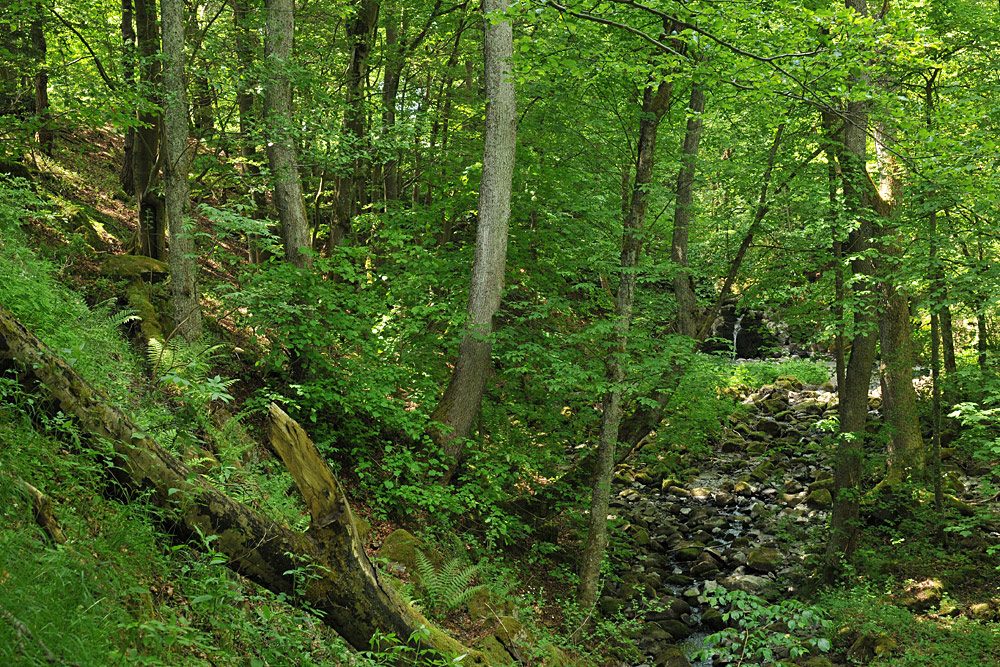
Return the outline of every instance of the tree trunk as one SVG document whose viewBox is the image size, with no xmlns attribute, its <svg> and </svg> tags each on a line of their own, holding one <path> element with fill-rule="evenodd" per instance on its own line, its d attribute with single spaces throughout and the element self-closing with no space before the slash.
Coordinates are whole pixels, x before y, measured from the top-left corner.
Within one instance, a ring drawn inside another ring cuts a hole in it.
<svg viewBox="0 0 1000 667">
<path fill-rule="evenodd" d="M 940 354 L 941 340 L 939 322 L 939 310 L 933 302 L 930 307 L 932 399 L 932 429 L 931 470 L 933 477 L 933 488 L 938 521 L 936 536 L 939 542 L 944 538 L 944 508 L 941 448 L 942 401 L 940 382 Z M 936 211 L 932 211 L 928 217 L 928 233 L 930 245 L 930 260 L 932 279 L 932 290 L 941 295 L 944 285 L 944 277 L 943 268 L 938 260 L 937 217 Z M 932 77 L 928 87 L 934 82 Z"/>
<path fill-rule="evenodd" d="M 688 240 L 694 191 L 694 184 L 699 147 L 703 128 L 702 116 L 705 104 L 704 90 L 700 82 L 692 81 L 688 116 L 681 156 L 681 165 L 677 176 L 671 257 L 676 273 L 674 280 L 674 292 L 678 307 L 679 334 L 695 339 L 698 331 L 697 303 L 692 279 L 688 271 Z"/>
<path fill-rule="evenodd" d="M 862 99 L 848 102 L 845 109 L 842 148 L 838 154 L 843 180 L 844 207 L 859 220 L 858 228 L 850 234 L 845 252 L 852 257 L 851 267 L 854 274 L 853 295 L 861 301 L 854 308 L 854 335 L 844 383 L 839 389 L 840 436 L 835 457 L 834 484 L 834 501 L 831 522 L 831 535 L 827 547 L 824 579 L 830 583 L 841 574 L 843 561 L 851 559 L 857 546 L 860 503 L 860 489 L 869 387 L 875 354 L 877 325 L 875 307 L 864 291 L 873 289 L 874 267 L 872 260 L 864 255 L 870 246 L 872 231 L 868 177 L 865 169 L 867 152 L 868 102 Z M 862 16 L 867 16 L 867 0 L 847 0 L 846 5 Z M 863 83 L 868 74 L 861 74 L 858 79 Z"/>
<path fill-rule="evenodd" d="M 136 35 L 133 23 L 134 19 L 132 5 L 132 0 L 121 0 L 121 30 L 123 51 L 122 52 L 122 74 L 124 86 L 129 89 L 135 86 L 136 50 Z M 133 171 L 133 155 L 136 131 L 135 127 L 128 127 L 124 141 L 123 160 L 119 178 L 119 182 L 124 192 L 129 195 L 135 195 L 135 179 Z"/>
<path fill-rule="evenodd" d="M 188 145 L 188 108 L 185 87 L 184 18 L 184 0 L 161 0 L 161 22 L 163 34 L 164 128 L 164 160 L 163 164 L 167 221 L 169 226 L 170 240 L 169 260 L 175 325 L 180 334 L 190 343 L 202 334 L 202 321 L 196 277 L 197 267 L 194 256 L 195 250 L 192 235 L 185 228 L 185 220 L 190 204 L 188 179 L 191 154 Z"/>
<path fill-rule="evenodd" d="M 306 533 L 296 533 L 228 497 L 177 460 L 144 433 L 102 393 L 91 386 L 0 306 L 0 362 L 17 361 L 22 381 L 43 384 L 60 411 L 77 419 L 84 431 L 112 443 L 117 463 L 111 472 L 119 483 L 140 493 L 165 510 L 162 516 L 179 538 L 197 540 L 210 535 L 218 536 L 211 546 L 228 557 L 228 567 L 272 591 L 298 601 L 359 650 L 369 650 L 372 636 L 391 633 L 405 640 L 429 623 L 399 597 L 392 585 L 378 573 L 364 552 L 347 498 L 330 469 L 300 426 L 272 404 L 269 423 L 271 442 L 285 461 L 305 500 L 312 520 Z M 431 651 L 418 657 L 417 664 L 428 664 L 446 654 L 468 653 L 472 665 L 487 664 L 482 654 L 468 650 L 433 628 L 421 645 Z M 292 573 L 306 566 L 314 576 L 302 591 Z"/>
<path fill-rule="evenodd" d="M 582 609 L 589 609 L 596 603 L 600 571 L 607 544 L 607 520 L 609 496 L 622 413 L 622 386 L 625 376 L 627 341 L 635 294 L 636 272 L 643 236 L 648 198 L 648 186 L 652 179 L 657 131 L 670 99 L 672 86 L 668 80 L 658 84 L 648 83 L 644 92 L 640 122 L 635 179 L 628 213 L 623 222 L 620 280 L 616 296 L 614 347 L 606 362 L 606 375 L 610 388 L 603 398 L 602 423 L 592 486 L 587 538 L 581 560 L 578 600 Z"/>
<path fill-rule="evenodd" d="M 274 201 L 280 222 L 286 259 L 298 268 L 311 267 L 309 227 L 305 209 L 294 141 L 291 131 L 293 121 L 291 87 L 288 71 L 294 35 L 294 0 L 266 0 L 265 58 L 268 64 L 270 76 L 265 88 L 264 113 L 269 139 L 266 152 L 274 184 Z"/>
<path fill-rule="evenodd" d="M 940 315 L 940 322 L 942 341 L 944 370 L 946 374 L 953 373 L 957 371 L 952 319 L 950 308 L 946 305 L 941 308 Z M 941 294 L 947 300 L 947 287 L 946 283 Z"/>
<path fill-rule="evenodd" d="M 152 110 L 147 107 L 139 113 L 133 150 L 133 175 L 135 194 L 138 200 L 139 254 L 162 260 L 166 260 L 166 225 L 164 203 L 156 190 L 158 178 L 161 125 L 162 120 L 158 111 Z M 156 0 L 134 0 L 136 27 L 136 41 L 141 62 L 140 69 L 140 94 L 148 99 L 160 103 L 159 35 L 156 18 Z"/>
<path fill-rule="evenodd" d="M 50 124 L 48 89 L 47 46 L 44 32 L 43 9 L 40 3 L 36 15 L 30 26 L 30 36 L 32 49 L 37 60 L 37 69 L 34 77 L 35 109 L 35 114 L 37 126 L 36 134 L 39 145 L 44 154 L 51 155 L 53 143 L 53 136 Z"/>
<path fill-rule="evenodd" d="M 349 170 L 339 176 L 337 191 L 337 215 L 331 234 L 331 245 L 338 245 L 351 235 L 353 219 L 367 203 L 369 181 L 368 176 L 369 161 L 366 148 L 367 135 L 364 90 L 368 75 L 368 61 L 379 10 L 379 0 L 361 0 L 357 11 L 347 30 L 347 39 L 351 46 L 351 55 L 346 80 L 346 106 L 341 136 L 342 150 L 349 151 Z"/>
<path fill-rule="evenodd" d="M 907 480 L 911 473 L 921 471 L 924 466 L 924 445 L 920 431 L 916 396 L 912 380 L 913 356 L 910 328 L 909 300 L 895 275 L 903 261 L 902 241 L 898 229 L 887 228 L 894 223 L 890 216 L 886 216 L 888 225 L 884 225 L 878 262 L 881 309 L 879 328 L 884 414 L 892 429 L 888 450 L 888 464 L 885 482 L 891 486 Z M 900 199 L 902 187 L 898 164 L 888 149 L 893 138 L 880 123 L 875 132 L 875 146 L 882 176 L 880 195 L 883 201 L 892 204 Z"/>
<path fill-rule="evenodd" d="M 405 63 L 404 45 L 399 44 L 400 9 L 398 4 L 391 4 L 385 13 L 385 44 L 386 62 L 382 90 L 382 138 L 391 140 L 396 121 L 396 110 L 399 85 Z M 388 207 L 390 202 L 399 200 L 399 183 L 398 162 L 395 157 L 390 157 L 380 166 L 381 176 L 381 195 Z"/>
<path fill-rule="evenodd" d="M 459 463 L 465 439 L 469 436 L 480 406 L 491 364 L 491 346 L 492 321 L 502 297 L 516 140 L 516 102 L 510 62 L 513 50 L 512 24 L 510 20 L 493 21 L 506 9 L 506 0 L 483 0 L 486 33 L 484 53 L 485 61 L 486 115 L 483 170 L 479 194 L 479 216 L 475 251 L 467 309 L 468 321 L 452 377 L 443 397 L 431 416 L 430 434 L 435 443 L 442 447 L 449 466 L 441 482 L 448 484 Z"/>
</svg>

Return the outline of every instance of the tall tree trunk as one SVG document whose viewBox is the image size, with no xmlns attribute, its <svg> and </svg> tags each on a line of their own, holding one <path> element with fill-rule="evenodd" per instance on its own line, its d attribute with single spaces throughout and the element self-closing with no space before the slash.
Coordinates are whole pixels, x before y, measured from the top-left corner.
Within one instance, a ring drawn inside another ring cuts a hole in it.
<svg viewBox="0 0 1000 667">
<path fill-rule="evenodd" d="M 162 260 L 166 259 L 166 225 L 164 203 L 157 191 L 158 174 L 160 166 L 160 140 L 162 119 L 159 112 L 146 106 L 139 112 L 133 151 L 133 174 L 135 194 L 138 200 L 139 247 L 140 254 Z M 136 27 L 136 41 L 140 58 L 140 94 L 160 104 L 159 34 L 156 17 L 156 0 L 134 0 Z"/>
<path fill-rule="evenodd" d="M 164 159 L 163 164 L 167 220 L 169 225 L 170 243 L 169 261 L 175 324 L 181 335 L 190 343 L 202 334 L 202 320 L 196 276 L 197 269 L 193 236 L 184 226 L 190 203 L 188 178 L 191 155 L 188 145 L 188 107 L 185 86 L 185 60 L 184 43 L 185 15 L 184 0 L 161 0 L 161 24 L 163 33 L 164 131 Z"/>
<path fill-rule="evenodd" d="M 290 263 L 301 268 L 311 266 L 309 227 L 305 211 L 292 128 L 292 100 L 289 70 L 294 34 L 294 0 L 266 0 L 265 58 L 268 64 L 270 77 L 265 88 L 264 111 L 269 140 L 266 152 L 274 184 L 274 201 L 280 222 L 286 258 Z"/>
<path fill-rule="evenodd" d="M 884 414 L 892 429 L 888 450 L 888 466 L 885 482 L 890 485 L 899 484 L 924 467 L 924 445 L 920 431 L 916 395 L 912 381 L 913 355 L 910 328 L 909 300 L 899 283 L 896 274 L 903 261 L 902 241 L 898 230 L 888 227 L 894 223 L 890 216 L 885 216 L 878 265 L 881 308 L 879 327 Z M 891 204 L 897 201 L 901 195 L 902 183 L 898 173 L 899 167 L 889 150 L 892 139 L 884 126 L 878 125 L 875 134 L 875 144 L 882 175 L 880 194 L 882 201 Z"/>
<path fill-rule="evenodd" d="M 693 282 L 688 270 L 688 243 L 697 159 L 703 126 L 702 115 L 704 111 L 705 101 L 703 86 L 699 81 L 692 80 L 686 131 L 681 154 L 681 163 L 677 177 L 673 227 L 671 258 L 676 272 L 674 279 L 674 292 L 678 307 L 679 334 L 695 339 L 698 331 L 697 305 Z"/>
<path fill-rule="evenodd" d="M 944 534 L 944 508 L 941 454 L 941 436 L 942 400 L 940 382 L 940 353 L 941 341 L 939 323 L 939 309 L 933 302 L 930 307 L 931 343 L 932 407 L 932 430 L 931 471 L 933 475 L 933 487 L 936 511 L 938 516 L 937 539 L 941 541 Z M 928 233 L 930 245 L 930 259 L 932 279 L 932 288 L 935 293 L 941 294 L 944 286 L 944 275 L 943 268 L 938 260 L 937 217 L 936 211 L 932 211 L 928 217 Z M 927 86 L 933 85 L 933 77 Z"/>
<path fill-rule="evenodd" d="M 940 323 L 942 339 L 943 356 L 944 370 L 946 374 L 955 373 L 957 369 L 952 319 L 950 308 L 946 305 L 940 309 Z M 941 295 L 946 299 L 947 297 L 947 286 L 945 282 Z"/>
<path fill-rule="evenodd" d="M 658 83 L 649 82 L 644 91 L 640 122 L 635 179 L 628 213 L 624 220 L 619 283 L 616 296 L 614 347 L 606 362 L 606 375 L 610 388 L 602 399 L 602 423 L 592 486 L 587 538 L 581 560 L 578 600 L 582 609 L 590 609 L 596 601 L 599 583 L 599 575 L 607 544 L 607 520 L 609 496 L 622 413 L 622 386 L 625 376 L 627 341 L 635 294 L 636 272 L 643 236 L 648 199 L 648 186 L 652 179 L 657 131 L 671 97 L 671 82 L 665 81 Z"/>
<path fill-rule="evenodd" d="M 451 380 L 440 402 L 431 416 L 430 434 L 435 443 L 442 447 L 449 466 L 441 481 L 447 485 L 458 466 L 465 440 L 470 434 L 479 409 L 491 363 L 493 317 L 501 302 L 503 288 L 516 140 L 516 108 L 514 82 L 510 72 L 513 49 L 512 25 L 509 19 L 496 20 L 507 8 L 506 0 L 484 0 L 483 7 L 486 33 L 484 48 L 486 105 L 483 169 L 479 193 L 479 219 L 467 310 L 468 320 Z"/>
<path fill-rule="evenodd" d="M 386 62 L 382 90 L 382 138 L 391 140 L 396 121 L 396 111 L 399 86 L 405 62 L 404 46 L 399 43 L 400 15 L 400 6 L 394 3 L 389 5 L 384 13 L 385 23 L 385 44 Z M 395 157 L 389 157 L 380 165 L 381 181 L 381 196 L 387 204 L 399 200 L 399 183 L 398 162 Z"/>
<path fill-rule="evenodd" d="M 848 102 L 845 109 L 842 148 L 838 154 L 843 180 L 842 184 L 845 208 L 859 220 L 858 228 L 849 235 L 846 253 L 853 257 L 851 269 L 854 274 L 853 295 L 859 301 L 854 308 L 854 335 L 844 383 L 839 389 L 840 436 L 835 457 L 834 486 L 834 501 L 831 522 L 831 535 L 827 546 L 824 580 L 831 582 L 841 575 L 843 561 L 851 559 L 857 546 L 863 449 L 868 407 L 868 395 L 877 338 L 877 323 L 875 306 L 864 292 L 873 289 L 874 268 L 872 260 L 866 256 L 872 235 L 869 184 L 866 169 L 867 149 L 868 101 L 861 99 Z M 846 6 L 867 17 L 867 0 L 846 0 Z M 867 81 L 867 73 L 858 75 L 858 84 Z"/>
<path fill-rule="evenodd" d="M 32 50 L 37 60 L 37 67 L 34 78 L 35 115 L 37 126 L 36 134 L 39 145 L 44 154 L 52 155 L 53 136 L 50 124 L 48 89 L 47 46 L 44 30 L 43 14 L 44 10 L 40 2 L 30 26 L 30 35 Z"/>
<path fill-rule="evenodd" d="M 237 104 L 239 120 L 239 147 L 246 187 L 252 194 L 255 210 L 253 217 L 258 218 L 263 217 L 267 205 L 265 193 L 261 189 L 260 178 L 261 172 L 258 162 L 259 158 L 253 132 L 258 120 L 254 110 L 255 96 L 253 91 L 256 78 L 253 73 L 254 62 L 259 44 L 251 23 L 251 9 L 249 0 L 232 0 L 233 19 L 236 32 L 234 47 L 237 61 L 239 78 L 237 86 Z M 254 263 L 260 261 L 260 249 L 255 240 L 248 238 L 248 253 L 250 261 Z"/>
<path fill-rule="evenodd" d="M 379 10 L 379 0 L 361 0 L 347 31 L 347 38 L 352 49 L 346 79 L 346 107 L 340 141 L 344 151 L 348 151 L 350 157 L 348 171 L 339 175 L 337 191 L 337 215 L 331 234 L 331 245 L 338 245 L 351 235 L 353 219 L 367 202 L 369 184 L 368 175 L 369 162 L 366 145 L 367 135 L 364 89 L 368 74 L 368 61 Z"/>
<path fill-rule="evenodd" d="M 273 404 L 269 412 L 269 440 L 285 462 L 305 501 L 312 520 L 306 533 L 292 531 L 223 494 L 206 479 L 194 473 L 148 436 L 129 418 L 14 319 L 8 311 L 0 305 L 0 364 L 6 366 L 12 359 L 24 370 L 17 375 L 22 381 L 43 385 L 59 410 L 78 420 L 83 430 L 110 443 L 114 450 L 115 466 L 109 470 L 119 484 L 139 492 L 164 510 L 161 516 L 179 538 L 196 540 L 206 536 L 218 536 L 211 546 L 228 557 L 226 566 L 276 593 L 298 600 L 359 651 L 370 650 L 373 636 L 391 634 L 431 651 L 418 653 L 416 664 L 441 664 L 443 655 L 467 653 L 470 665 L 486 665 L 485 657 L 477 651 L 470 651 L 440 631 L 417 633 L 429 623 L 402 599 L 392 586 L 374 567 L 364 551 L 347 497 L 330 469 L 302 428 Z M 307 562 L 316 576 L 303 590 L 292 573 L 299 570 Z"/>
<path fill-rule="evenodd" d="M 122 63 L 123 83 L 126 89 L 132 89 L 135 85 L 136 51 L 136 32 L 135 34 L 132 0 L 121 0 L 121 11 Z M 119 182 L 124 192 L 129 195 L 135 195 L 135 179 L 133 171 L 133 156 L 136 131 L 135 127 L 129 127 L 124 140 L 123 159 L 122 165 L 119 175 Z"/>
</svg>

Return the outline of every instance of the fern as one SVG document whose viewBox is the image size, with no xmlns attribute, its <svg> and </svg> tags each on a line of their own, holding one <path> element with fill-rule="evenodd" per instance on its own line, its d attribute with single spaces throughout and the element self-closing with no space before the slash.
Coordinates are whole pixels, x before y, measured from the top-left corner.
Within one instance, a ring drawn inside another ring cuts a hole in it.
<svg viewBox="0 0 1000 667">
<path fill-rule="evenodd" d="M 223 345 L 206 346 L 199 344 L 189 344 L 182 339 L 174 338 L 165 343 L 151 337 L 147 347 L 147 357 L 152 368 L 152 374 L 159 377 L 160 382 L 166 385 L 173 385 L 182 396 L 188 396 L 200 405 L 219 399 L 227 403 L 233 399 L 227 390 L 237 381 L 234 379 L 223 379 L 218 375 L 209 378 L 208 373 L 211 368 L 211 362 Z"/>
<path fill-rule="evenodd" d="M 422 597 L 428 609 L 449 612 L 466 603 L 478 592 L 486 589 L 483 584 L 472 586 L 471 582 L 481 569 L 480 565 L 463 565 L 458 558 L 453 558 L 440 568 L 436 568 L 427 556 L 419 548 L 415 554 L 416 571 L 420 580 L 419 585 L 422 590 Z"/>
</svg>

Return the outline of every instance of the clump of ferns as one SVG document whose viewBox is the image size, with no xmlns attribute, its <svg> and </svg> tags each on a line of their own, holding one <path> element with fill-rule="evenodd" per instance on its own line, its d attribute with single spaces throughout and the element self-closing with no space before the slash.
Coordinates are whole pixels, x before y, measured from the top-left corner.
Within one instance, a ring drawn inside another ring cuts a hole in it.
<svg viewBox="0 0 1000 667">
<path fill-rule="evenodd" d="M 478 592 L 487 588 L 482 584 L 472 585 L 473 581 L 482 568 L 479 564 L 464 564 L 458 558 L 454 558 L 438 567 L 419 549 L 415 553 L 416 573 L 419 579 L 418 587 L 421 599 L 429 611 L 437 612 L 450 612 L 465 604 Z"/>
<path fill-rule="evenodd" d="M 162 386 L 172 389 L 185 405 L 196 410 L 204 410 L 211 402 L 218 400 L 228 404 L 234 399 L 229 390 L 236 380 L 223 378 L 217 374 L 213 377 L 209 376 L 213 360 L 217 357 L 222 345 L 209 346 L 198 343 L 190 344 L 179 338 L 171 338 L 166 342 L 162 342 L 155 338 L 150 338 L 147 348 L 147 357 L 152 369 L 152 375 L 158 378 Z"/>
</svg>

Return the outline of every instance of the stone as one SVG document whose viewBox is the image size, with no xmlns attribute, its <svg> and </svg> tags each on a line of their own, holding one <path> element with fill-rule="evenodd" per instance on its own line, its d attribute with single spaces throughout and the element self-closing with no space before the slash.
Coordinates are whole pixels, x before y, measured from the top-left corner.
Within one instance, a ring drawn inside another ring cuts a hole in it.
<svg viewBox="0 0 1000 667">
<path fill-rule="evenodd" d="M 687 541 L 681 541 L 675 548 L 676 559 L 683 561 L 693 561 L 698 559 L 704 549 L 704 544 Z"/>
<path fill-rule="evenodd" d="M 691 492 L 684 488 L 672 485 L 665 489 L 664 493 L 675 496 L 680 497 L 691 497 Z"/>
<path fill-rule="evenodd" d="M 770 437 L 776 437 L 781 434 L 782 427 L 777 421 L 767 420 L 761 420 L 757 426 L 757 430 L 765 434 Z"/>
<path fill-rule="evenodd" d="M 735 574 L 728 577 L 718 580 L 719 584 L 728 590 L 738 590 L 757 595 L 763 596 L 773 591 L 773 583 L 766 578 L 755 575 L 741 574 Z"/>
<path fill-rule="evenodd" d="M 896 603 L 912 612 L 919 613 L 936 607 L 940 604 L 944 591 L 944 587 L 941 581 L 937 579 L 928 579 L 910 586 L 901 594 L 897 598 Z"/>
<path fill-rule="evenodd" d="M 656 623 L 671 636 L 675 642 L 685 639 L 693 634 L 693 630 L 686 624 L 679 620 L 663 620 Z"/>
<path fill-rule="evenodd" d="M 991 620 L 996 617 L 996 612 L 989 603 L 977 603 L 970 605 L 967 614 L 969 617 L 977 620 Z"/>
<path fill-rule="evenodd" d="M 681 648 L 676 646 L 667 646 L 655 655 L 653 659 L 654 664 L 658 667 L 691 667 L 691 664 Z"/>
<path fill-rule="evenodd" d="M 773 548 L 762 547 L 751 550 L 748 555 L 747 562 L 748 567 L 758 572 L 769 573 L 778 569 L 781 565 L 783 561 L 783 554 L 778 550 Z"/>
<path fill-rule="evenodd" d="M 706 500 L 711 497 L 711 490 L 707 488 L 702 487 L 698 487 L 691 490 L 691 496 L 698 500 Z"/>
<path fill-rule="evenodd" d="M 145 276 L 162 279 L 169 273 L 169 266 L 164 262 L 151 258 L 138 255 L 111 255 L 103 262 L 100 270 L 102 274 L 118 278 L 141 278 Z"/>
<path fill-rule="evenodd" d="M 720 631 L 726 627 L 726 622 L 723 618 L 721 612 L 714 608 L 708 608 L 702 615 L 701 622 L 711 630 L 715 632 Z"/>
<path fill-rule="evenodd" d="M 749 497 L 753 494 L 753 490 L 749 483 L 745 481 L 740 481 L 735 483 L 733 489 L 733 493 L 738 496 L 745 497 Z"/>
<path fill-rule="evenodd" d="M 403 529 L 397 529 L 385 538 L 377 553 L 378 557 L 401 565 L 407 569 L 411 574 L 416 572 L 416 553 L 417 549 L 425 550 L 425 544 L 409 532 Z"/>
<path fill-rule="evenodd" d="M 809 494 L 806 499 L 806 502 L 809 507 L 815 509 L 828 509 L 832 507 L 833 501 L 831 490 L 826 489 L 817 489 Z"/>
<path fill-rule="evenodd" d="M 650 545 L 650 536 L 648 530 L 643 527 L 636 527 L 634 532 L 633 543 L 637 546 L 642 547 Z"/>
</svg>

